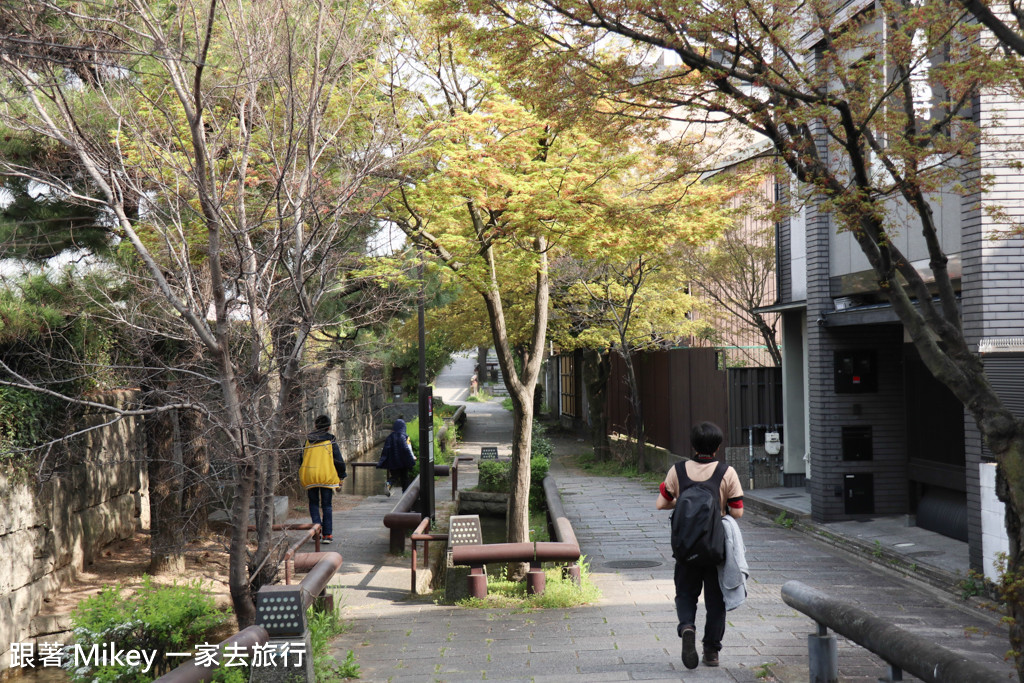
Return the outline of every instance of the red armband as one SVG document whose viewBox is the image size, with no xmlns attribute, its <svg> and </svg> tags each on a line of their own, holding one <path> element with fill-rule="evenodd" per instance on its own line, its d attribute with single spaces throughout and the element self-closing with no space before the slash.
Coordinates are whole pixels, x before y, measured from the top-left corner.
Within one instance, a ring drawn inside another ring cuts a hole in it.
<svg viewBox="0 0 1024 683">
<path fill-rule="evenodd" d="M 670 501 L 674 500 L 674 498 L 667 489 L 664 481 L 660 485 L 660 492 L 661 496 L 665 498 L 666 500 Z"/>
<path fill-rule="evenodd" d="M 734 509 L 743 509 L 744 505 L 742 496 L 738 498 L 729 499 L 727 502 L 728 507 Z"/>
</svg>

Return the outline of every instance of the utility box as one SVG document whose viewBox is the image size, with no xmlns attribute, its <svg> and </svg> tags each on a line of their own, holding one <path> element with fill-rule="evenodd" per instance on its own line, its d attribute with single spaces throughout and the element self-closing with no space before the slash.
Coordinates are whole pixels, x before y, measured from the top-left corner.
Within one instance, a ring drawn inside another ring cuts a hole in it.
<svg viewBox="0 0 1024 683">
<path fill-rule="evenodd" d="M 863 393 L 877 393 L 878 387 L 877 353 L 873 350 L 841 350 L 834 353 L 834 389 L 836 394 Z"/>
</svg>

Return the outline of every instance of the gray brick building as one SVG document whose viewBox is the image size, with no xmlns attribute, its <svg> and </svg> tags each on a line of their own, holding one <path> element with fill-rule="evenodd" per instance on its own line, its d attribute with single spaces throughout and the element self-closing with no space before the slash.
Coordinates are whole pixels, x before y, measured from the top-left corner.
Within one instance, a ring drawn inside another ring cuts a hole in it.
<svg viewBox="0 0 1024 683">
<path fill-rule="evenodd" d="M 782 313 L 786 455 L 784 467 L 786 485 L 807 485 L 816 521 L 834 521 L 881 515 L 910 515 L 911 522 L 969 543 L 971 566 L 991 574 L 991 560 L 1005 538 L 991 477 L 992 465 L 973 420 L 951 393 L 927 371 L 878 285 L 867 261 L 850 235 L 837 232 L 828 215 L 818 211 L 813 199 L 778 226 L 779 300 L 768 309 Z M 935 203 L 941 241 L 960 300 L 963 328 L 973 350 L 980 352 L 996 390 L 1018 415 L 1024 415 L 1024 240 L 988 212 L 996 206 L 1018 221 L 1024 213 L 1019 170 L 979 162 L 976 172 L 992 175 L 993 183 L 983 192 L 964 196 L 948 191 Z M 1001 136 L 1019 136 L 1024 126 L 1024 107 L 984 95 L 976 99 L 975 116 L 983 125 L 998 113 L 1004 117 L 998 133 L 978 148 L 978 160 L 1006 156 Z M 895 207 L 892 215 L 902 223 L 899 247 L 926 274 L 928 255 L 913 214 Z"/>
</svg>

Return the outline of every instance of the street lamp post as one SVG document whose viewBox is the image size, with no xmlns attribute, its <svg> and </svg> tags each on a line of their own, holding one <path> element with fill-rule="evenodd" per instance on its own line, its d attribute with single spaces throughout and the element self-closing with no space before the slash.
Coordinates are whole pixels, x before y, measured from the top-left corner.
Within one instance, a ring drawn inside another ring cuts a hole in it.
<svg viewBox="0 0 1024 683">
<path fill-rule="evenodd" d="M 425 302 L 424 272 L 421 250 L 420 255 L 419 274 L 420 284 L 418 306 L 419 383 L 418 392 L 419 442 L 420 446 L 418 455 L 420 466 L 420 509 L 423 516 L 433 519 L 435 515 L 434 502 L 434 469 L 432 388 L 426 384 Z"/>
</svg>

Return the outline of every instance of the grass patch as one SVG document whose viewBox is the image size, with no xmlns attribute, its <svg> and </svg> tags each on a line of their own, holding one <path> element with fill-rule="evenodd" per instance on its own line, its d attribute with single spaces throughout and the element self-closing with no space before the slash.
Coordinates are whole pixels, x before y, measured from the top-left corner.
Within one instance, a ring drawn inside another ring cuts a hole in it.
<svg viewBox="0 0 1024 683">
<path fill-rule="evenodd" d="M 505 608 L 527 610 L 569 608 L 593 603 L 600 599 L 601 593 L 590 577 L 589 566 L 584 556 L 578 563 L 580 567 L 581 584 L 578 588 L 568 577 L 562 579 L 562 567 L 553 567 L 545 570 L 546 582 L 545 593 L 541 595 L 526 595 L 526 582 L 515 582 L 500 578 L 488 577 L 488 594 L 485 599 L 469 598 L 456 603 L 460 606 L 470 608 Z"/>
<path fill-rule="evenodd" d="M 485 391 L 479 391 L 478 393 L 470 395 L 466 398 L 467 402 L 476 402 L 485 403 L 491 401 L 493 398 L 493 396 Z"/>
<path fill-rule="evenodd" d="M 659 483 L 664 481 L 666 472 L 650 470 L 641 474 L 635 464 L 624 464 L 615 459 L 597 460 L 592 450 L 575 457 L 574 464 L 586 472 L 597 476 L 608 477 L 613 476 L 631 478 L 653 483 Z"/>
<path fill-rule="evenodd" d="M 785 511 L 781 511 L 778 516 L 774 519 L 774 523 L 778 525 L 787 529 L 792 529 L 796 521 L 796 519 L 788 515 Z"/>
<path fill-rule="evenodd" d="M 350 630 L 351 625 L 340 620 L 336 610 L 317 612 L 310 609 L 307 614 L 311 637 L 313 664 L 315 680 L 321 683 L 333 683 L 360 677 L 360 667 L 352 650 L 348 651 L 345 659 L 339 662 L 327 652 L 331 639 Z"/>
<path fill-rule="evenodd" d="M 513 404 L 511 397 L 505 397 L 502 401 L 502 407 L 509 412 L 513 412 L 514 409 Z"/>
</svg>

